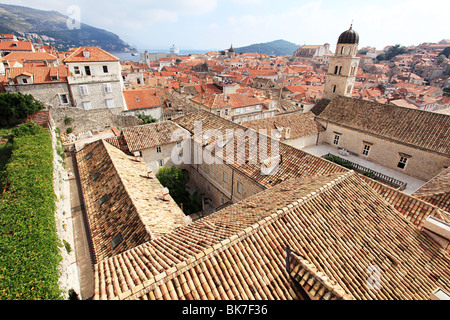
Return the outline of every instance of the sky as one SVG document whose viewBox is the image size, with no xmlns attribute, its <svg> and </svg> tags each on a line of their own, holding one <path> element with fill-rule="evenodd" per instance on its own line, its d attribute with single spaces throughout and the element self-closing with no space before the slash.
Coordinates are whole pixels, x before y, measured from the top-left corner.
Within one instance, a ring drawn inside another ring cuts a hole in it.
<svg viewBox="0 0 450 320">
<path fill-rule="evenodd" d="M 389 45 L 401 44 L 405 46 L 418 45 L 424 42 L 437 42 L 443 39 L 450 39 L 450 25 L 449 20 L 450 4 L 449 0 L 316 0 L 119 0 L 0 0 L 1 3 L 20 5 L 45 10 L 54 10 L 71 17 L 79 16 L 81 22 L 92 26 L 110 31 L 118 35 L 124 41 L 140 50 L 168 49 L 174 44 L 181 50 L 221 50 L 228 49 L 231 44 L 236 47 L 282 39 L 301 45 L 316 45 L 329 43 L 333 52 L 340 34 L 349 28 L 353 21 L 353 29 L 359 33 L 360 39 L 359 47 L 372 46 L 380 50 Z"/>
</svg>

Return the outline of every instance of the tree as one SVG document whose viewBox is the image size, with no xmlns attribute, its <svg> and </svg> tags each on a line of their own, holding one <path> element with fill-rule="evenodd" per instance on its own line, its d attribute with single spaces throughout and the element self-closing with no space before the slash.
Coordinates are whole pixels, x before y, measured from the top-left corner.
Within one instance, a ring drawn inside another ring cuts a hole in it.
<svg viewBox="0 0 450 320">
<path fill-rule="evenodd" d="M 140 113 L 136 115 L 137 118 L 143 121 L 144 124 L 155 123 L 158 121 L 158 120 L 154 118 L 150 115 L 145 115 L 144 113 Z"/>
<path fill-rule="evenodd" d="M 24 119 L 29 115 L 34 113 L 44 108 L 44 105 L 40 102 L 35 100 L 33 96 L 29 94 L 15 93 L 8 93 L 0 93 L 0 117 L 5 119 L 9 125 L 9 119 Z"/>
<path fill-rule="evenodd" d="M 450 46 L 448 47 L 447 47 L 443 50 L 441 54 L 445 56 L 447 58 L 449 58 L 450 54 Z"/>
<path fill-rule="evenodd" d="M 398 44 L 394 46 L 393 46 L 388 49 L 386 53 L 381 53 L 383 54 L 378 55 L 376 59 L 379 61 L 386 60 L 390 60 L 396 56 L 407 52 L 407 49 L 399 44 Z"/>
<path fill-rule="evenodd" d="M 185 170 L 173 166 L 171 167 L 164 167 L 160 168 L 156 176 L 160 182 L 164 187 L 168 188 L 171 196 L 177 204 L 178 206 L 183 207 L 183 212 L 187 215 L 198 212 L 202 210 L 202 201 L 208 202 L 210 199 L 205 199 L 203 194 L 196 191 L 191 194 L 187 190 L 187 183 L 189 180 L 189 173 Z"/>
<path fill-rule="evenodd" d="M 156 175 L 161 184 L 165 187 L 169 189 L 169 193 L 178 205 L 181 204 L 187 191 L 186 190 L 186 185 L 189 179 L 189 173 L 186 171 L 176 167 L 172 166 L 173 167 L 161 167 Z"/>
</svg>

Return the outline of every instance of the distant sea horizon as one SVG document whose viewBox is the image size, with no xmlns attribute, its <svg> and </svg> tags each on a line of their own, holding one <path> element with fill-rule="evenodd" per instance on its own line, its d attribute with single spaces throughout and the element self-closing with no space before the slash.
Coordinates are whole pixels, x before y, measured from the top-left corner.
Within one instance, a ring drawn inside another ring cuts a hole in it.
<svg viewBox="0 0 450 320">
<path fill-rule="evenodd" d="M 117 57 L 122 61 L 131 61 L 140 62 L 140 54 L 141 52 L 145 52 L 145 50 L 139 50 L 136 56 L 132 56 L 132 52 L 110 52 Z M 211 51 L 215 51 L 213 50 L 200 50 L 191 49 L 189 50 L 180 50 L 178 54 L 179 55 L 181 56 L 186 55 L 197 53 L 204 54 Z M 151 50 L 146 50 L 150 53 L 158 53 L 162 52 L 167 53 L 171 53 L 166 49 L 157 50 L 159 49 L 153 49 Z"/>
</svg>

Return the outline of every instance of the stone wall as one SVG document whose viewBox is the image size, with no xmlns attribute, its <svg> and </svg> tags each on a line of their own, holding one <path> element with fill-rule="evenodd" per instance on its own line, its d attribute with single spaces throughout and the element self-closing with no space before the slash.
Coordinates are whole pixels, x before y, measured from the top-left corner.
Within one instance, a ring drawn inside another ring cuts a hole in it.
<svg viewBox="0 0 450 320">
<path fill-rule="evenodd" d="M 43 84 L 13 85 L 9 85 L 5 86 L 6 92 L 11 92 L 15 93 L 20 92 L 23 94 L 30 94 L 37 100 L 41 102 L 45 105 L 50 105 L 54 107 L 72 107 L 69 90 L 67 83 L 52 83 L 50 84 Z M 67 99 L 68 103 L 64 105 L 61 100 L 60 95 L 65 95 Z"/>
<path fill-rule="evenodd" d="M 423 150 L 385 139 L 380 138 L 366 133 L 360 132 L 329 123 L 322 123 L 328 127 L 325 132 L 321 133 L 320 143 L 325 143 L 335 147 L 343 148 L 360 156 L 369 161 L 371 161 L 387 168 L 395 170 L 410 176 L 425 181 L 430 180 L 442 171 L 445 167 L 450 166 L 450 157 Z M 401 154 L 410 155 L 405 168 L 401 169 L 397 167 Z M 371 144 L 368 156 L 363 156 L 362 154 L 365 142 Z M 336 147 L 333 143 L 336 133 L 340 134 L 339 144 Z"/>
<path fill-rule="evenodd" d="M 107 108 L 94 110 L 84 110 L 77 108 L 60 107 L 62 108 L 50 108 L 50 117 L 54 120 L 55 124 L 62 132 L 66 132 L 66 129 L 70 127 L 73 128 L 73 133 L 76 134 L 89 131 L 98 131 L 100 132 L 112 128 L 117 128 L 119 131 L 123 128 L 134 126 L 142 124 L 142 121 L 132 116 L 127 116 L 117 115 Z M 65 117 L 73 119 L 73 120 L 68 126 L 64 122 Z"/>
</svg>

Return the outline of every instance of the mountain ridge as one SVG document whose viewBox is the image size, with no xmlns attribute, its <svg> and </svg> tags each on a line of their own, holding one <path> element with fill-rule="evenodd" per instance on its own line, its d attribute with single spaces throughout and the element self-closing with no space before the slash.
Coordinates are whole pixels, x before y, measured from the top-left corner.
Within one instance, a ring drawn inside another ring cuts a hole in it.
<svg viewBox="0 0 450 320">
<path fill-rule="evenodd" d="M 272 41 L 263 43 L 252 44 L 244 47 L 235 48 L 236 53 L 255 53 L 271 55 L 279 55 L 292 56 L 294 52 L 298 49 L 299 45 L 282 39 Z"/>
<path fill-rule="evenodd" d="M 47 43 L 62 51 L 66 51 L 72 47 L 87 46 L 97 46 L 107 51 L 114 52 L 130 51 L 134 49 L 115 34 L 106 30 L 97 28 L 80 22 L 80 27 L 70 30 L 67 25 L 67 21 L 72 18 L 53 10 L 47 11 L 23 6 L 2 4 L 0 2 L 0 33 L 10 33 L 24 37 L 31 37 L 30 34 L 35 34 L 39 37 L 33 36 L 33 41 Z"/>
</svg>

